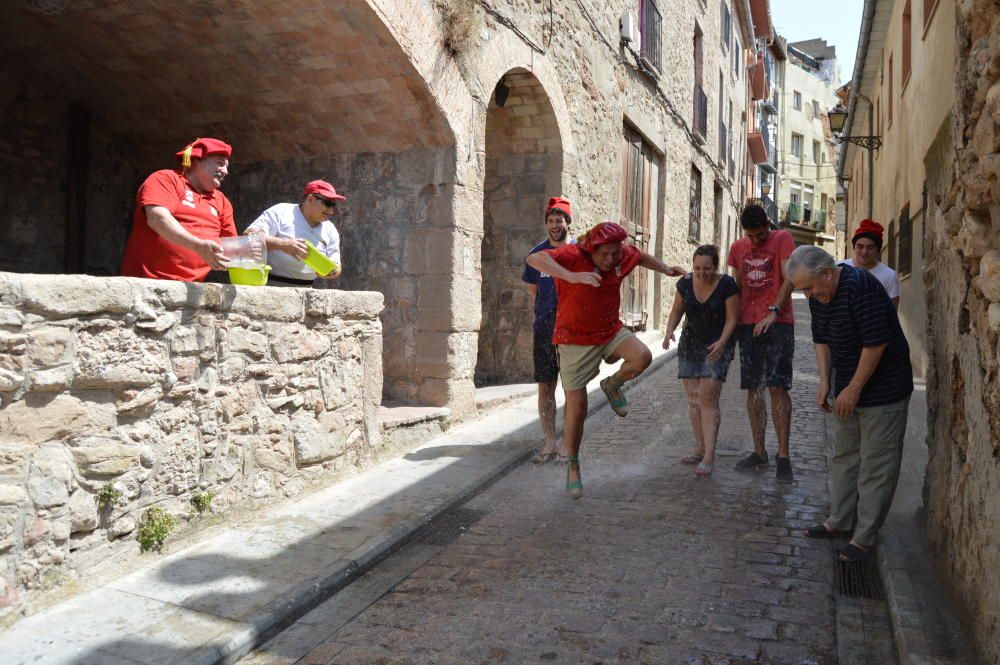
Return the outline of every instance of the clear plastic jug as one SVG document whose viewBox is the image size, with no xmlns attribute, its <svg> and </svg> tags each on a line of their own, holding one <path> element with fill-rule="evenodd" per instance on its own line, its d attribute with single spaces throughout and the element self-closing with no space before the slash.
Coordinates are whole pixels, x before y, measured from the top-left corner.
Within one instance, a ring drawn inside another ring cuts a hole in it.
<svg viewBox="0 0 1000 665">
<path fill-rule="evenodd" d="M 260 267 L 267 264 L 267 251 L 262 237 L 255 233 L 249 235 L 221 238 L 220 242 L 225 256 L 229 261 L 229 267 L 243 268 Z"/>
</svg>

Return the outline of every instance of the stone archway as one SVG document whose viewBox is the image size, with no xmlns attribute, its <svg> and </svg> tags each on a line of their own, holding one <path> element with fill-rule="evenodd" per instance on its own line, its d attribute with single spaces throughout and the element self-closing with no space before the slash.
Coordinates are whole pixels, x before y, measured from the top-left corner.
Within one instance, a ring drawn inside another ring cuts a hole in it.
<svg viewBox="0 0 1000 665">
<path fill-rule="evenodd" d="M 495 91 L 488 106 L 486 120 L 483 234 L 481 261 L 482 291 L 482 322 L 480 326 L 475 381 L 477 386 L 533 381 L 531 348 L 533 315 L 530 297 L 521 279 L 524 260 L 531 248 L 545 237 L 543 219 L 547 198 L 562 192 L 563 147 L 557 122 L 549 97 L 538 79 L 528 71 L 517 67 L 507 72 L 500 80 L 509 91 L 503 105 L 499 106 Z"/>
</svg>

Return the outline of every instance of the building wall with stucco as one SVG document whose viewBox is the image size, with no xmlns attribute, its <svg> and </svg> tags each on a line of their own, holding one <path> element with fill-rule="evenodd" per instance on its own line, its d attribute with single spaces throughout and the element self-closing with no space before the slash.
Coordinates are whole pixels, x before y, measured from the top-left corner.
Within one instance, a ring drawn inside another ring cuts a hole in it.
<svg viewBox="0 0 1000 665">
<path fill-rule="evenodd" d="M 874 156 L 873 218 L 886 228 L 881 259 L 898 272 L 900 279 L 900 320 L 911 348 L 911 361 L 917 376 L 925 377 L 928 365 L 927 313 L 923 296 L 924 241 L 927 221 L 924 192 L 930 169 L 941 168 L 939 163 L 928 163 L 929 152 L 942 133 L 950 133 L 954 100 L 954 70 L 957 52 L 955 2 L 939 0 L 924 21 L 923 3 L 912 2 L 909 22 L 910 72 L 904 76 L 903 65 L 904 2 L 895 2 L 888 17 L 887 28 L 878 50 L 868 50 L 867 59 L 875 70 L 874 80 L 865 84 L 864 95 L 874 103 L 874 132 L 869 123 L 869 109 L 866 102 L 861 103 L 852 133 L 856 135 L 879 135 L 883 143 Z M 844 174 L 850 178 L 847 206 L 847 238 L 849 242 L 860 221 L 866 217 L 869 181 L 867 152 L 855 146 L 846 147 Z M 909 268 L 903 263 L 900 236 L 904 207 L 909 211 L 911 245 Z"/>
<path fill-rule="evenodd" d="M 822 70 L 805 63 L 793 51 L 794 45 L 789 44 L 789 59 L 780 63 L 782 73 L 780 91 L 780 185 L 778 191 L 778 221 L 783 224 L 793 224 L 791 228 L 817 245 L 833 253 L 835 207 L 836 203 L 836 173 L 835 150 L 830 138 L 827 111 L 835 105 L 837 100 L 834 92 L 840 84 L 836 75 L 836 61 L 828 62 Z M 793 134 L 802 137 L 802 145 L 797 156 L 793 151 Z M 805 209 L 808 202 L 810 220 L 805 220 Z M 801 101 L 798 109 L 795 103 L 796 93 Z"/>
</svg>

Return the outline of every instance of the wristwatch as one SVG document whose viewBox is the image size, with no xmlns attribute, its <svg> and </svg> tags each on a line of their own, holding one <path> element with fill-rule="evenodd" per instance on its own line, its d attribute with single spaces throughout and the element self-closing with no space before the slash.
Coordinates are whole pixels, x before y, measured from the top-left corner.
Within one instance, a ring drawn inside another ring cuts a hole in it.
<svg viewBox="0 0 1000 665">
<path fill-rule="evenodd" d="M 779 307 L 773 305 L 768 307 L 768 311 L 770 312 L 777 313 L 779 312 Z"/>
</svg>

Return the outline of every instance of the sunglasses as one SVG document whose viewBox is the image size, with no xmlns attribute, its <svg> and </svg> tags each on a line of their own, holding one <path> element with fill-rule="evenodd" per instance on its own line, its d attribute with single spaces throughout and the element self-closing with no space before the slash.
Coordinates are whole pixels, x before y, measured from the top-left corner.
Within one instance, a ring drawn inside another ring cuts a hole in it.
<svg viewBox="0 0 1000 665">
<path fill-rule="evenodd" d="M 330 200 L 314 195 L 312 195 L 314 199 L 320 203 L 325 207 L 331 209 L 335 209 L 337 205 L 337 201 Z"/>
</svg>

